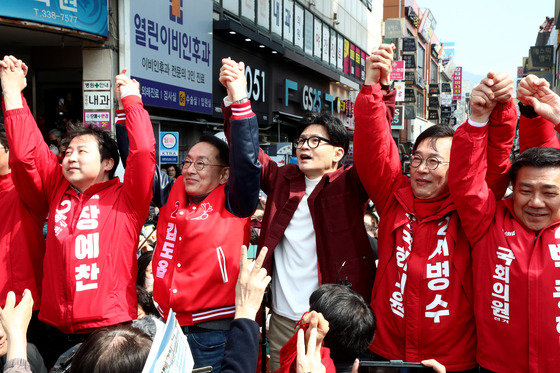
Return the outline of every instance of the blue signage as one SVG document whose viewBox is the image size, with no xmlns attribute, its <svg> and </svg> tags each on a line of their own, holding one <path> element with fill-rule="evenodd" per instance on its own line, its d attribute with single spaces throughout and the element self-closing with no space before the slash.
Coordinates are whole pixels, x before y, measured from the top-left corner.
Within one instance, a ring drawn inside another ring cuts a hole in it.
<svg viewBox="0 0 560 373">
<path fill-rule="evenodd" d="M 160 163 L 166 163 L 179 164 L 179 155 L 178 157 L 179 149 L 179 132 L 160 132 L 160 145 L 159 149 L 160 157 Z"/>
<path fill-rule="evenodd" d="M 30 21 L 72 29 L 105 37 L 108 37 L 108 0 L 2 0 L 0 7 L 0 16 L 5 17 Z"/>
</svg>

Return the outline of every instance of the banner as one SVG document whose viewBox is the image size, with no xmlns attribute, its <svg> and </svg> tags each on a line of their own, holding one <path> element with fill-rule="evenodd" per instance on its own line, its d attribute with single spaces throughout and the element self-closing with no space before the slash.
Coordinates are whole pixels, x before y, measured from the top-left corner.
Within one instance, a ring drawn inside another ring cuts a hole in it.
<svg viewBox="0 0 560 373">
<path fill-rule="evenodd" d="M 453 75 L 453 99 L 456 100 L 460 100 L 462 96 L 462 67 L 457 67 Z"/>
</svg>

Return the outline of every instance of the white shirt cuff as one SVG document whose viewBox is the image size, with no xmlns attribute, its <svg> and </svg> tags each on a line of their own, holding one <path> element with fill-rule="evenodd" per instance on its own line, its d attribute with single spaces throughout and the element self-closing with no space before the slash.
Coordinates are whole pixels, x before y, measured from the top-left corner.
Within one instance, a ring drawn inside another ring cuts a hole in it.
<svg viewBox="0 0 560 373">
<path fill-rule="evenodd" d="M 468 120 L 468 122 L 469 124 L 475 127 L 483 127 L 487 125 L 488 123 L 488 121 L 487 121 L 483 123 L 476 122 L 470 119 L 472 118 L 469 118 Z"/>
<path fill-rule="evenodd" d="M 225 98 L 224 96 L 223 102 L 225 107 L 229 107 L 233 102 L 229 100 L 228 96 L 226 96 Z"/>
</svg>

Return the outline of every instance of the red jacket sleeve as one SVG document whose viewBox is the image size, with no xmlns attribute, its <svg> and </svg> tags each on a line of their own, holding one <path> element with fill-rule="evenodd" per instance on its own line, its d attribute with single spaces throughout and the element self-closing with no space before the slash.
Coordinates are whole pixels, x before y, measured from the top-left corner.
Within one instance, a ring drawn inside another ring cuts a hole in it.
<svg viewBox="0 0 560 373">
<path fill-rule="evenodd" d="M 6 132 L 10 150 L 9 162 L 12 174 L 12 178 L 20 198 L 28 207 L 38 220 L 44 220 L 48 211 L 48 202 L 54 190 L 54 187 L 62 177 L 62 171 L 56 155 L 52 152 L 44 141 L 41 133 L 24 99 L 22 109 L 4 110 Z"/>
<path fill-rule="evenodd" d="M 486 181 L 489 187 L 493 192 L 497 200 L 502 199 L 509 184 L 509 170 L 511 166 L 510 157 L 516 130 L 517 118 L 517 111 L 512 99 L 508 103 L 502 104 L 498 104 L 490 116 L 488 127 L 488 138 L 487 153 L 488 167 L 486 177 Z"/>
<path fill-rule="evenodd" d="M 386 104 L 382 98 L 379 84 L 372 86 L 363 86 L 356 100 L 355 111 L 354 160 L 360 179 L 369 196 L 382 214 L 391 195 L 398 187 L 405 184 L 408 178 L 402 174 L 402 170 L 398 148 L 392 137 L 389 119 L 392 118 Z"/>
<path fill-rule="evenodd" d="M 487 148 L 488 126 L 480 127 L 471 126 L 468 122 L 460 126 L 455 133 L 452 144 L 448 178 L 450 193 L 453 199 L 463 227 L 469 241 L 473 245 L 484 236 L 494 217 L 497 202 L 487 185 L 485 178 L 487 167 Z"/>
<path fill-rule="evenodd" d="M 528 118 L 522 115 L 521 114 L 519 125 L 519 141 L 520 153 L 522 153 L 526 150 L 533 147 L 545 147 L 560 148 L 560 144 L 554 128 L 554 124 L 540 116 L 533 118 Z"/>
<path fill-rule="evenodd" d="M 155 140 L 152 125 L 148 113 L 143 107 L 140 96 L 128 96 L 122 99 L 125 108 L 126 116 L 126 127 L 130 142 L 129 154 L 127 160 L 127 166 L 124 177 L 124 192 L 130 206 L 136 217 L 143 221 L 147 217 L 150 202 L 152 198 L 153 188 L 153 181 L 156 164 L 155 157 Z"/>
</svg>

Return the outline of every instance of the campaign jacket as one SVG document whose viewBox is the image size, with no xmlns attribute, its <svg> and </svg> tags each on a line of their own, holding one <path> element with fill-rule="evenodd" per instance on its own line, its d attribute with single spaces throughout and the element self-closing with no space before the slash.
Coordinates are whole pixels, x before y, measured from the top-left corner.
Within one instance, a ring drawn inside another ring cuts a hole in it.
<svg viewBox="0 0 560 373">
<path fill-rule="evenodd" d="M 33 309 L 38 310 L 41 303 L 42 266 L 45 249 L 45 240 L 42 233 L 47 207 L 46 203 L 39 203 L 35 207 L 41 211 L 34 213 L 32 209 L 34 200 L 26 201 L 22 200 L 14 185 L 11 173 L 6 175 L 0 175 L 0 209 L 3 213 L 3 221 L 0 225 L 0 307 L 4 307 L 7 294 L 10 290 L 15 292 L 17 304 L 20 301 L 24 290 L 29 289 L 34 299 Z"/>
<path fill-rule="evenodd" d="M 341 167 L 335 171 L 324 175 L 308 199 L 308 203 L 315 232 L 317 250 L 319 285 L 327 283 L 350 283 L 352 288 L 369 301 L 375 275 L 375 262 L 363 221 L 363 215 L 368 196 L 362 185 L 354 167 Z M 259 243 L 259 250 L 265 246 L 269 249 L 263 265 L 270 274 L 275 250 L 281 240 L 288 225 L 305 193 L 305 176 L 294 163 L 280 166 L 259 148 L 259 161 L 262 166 L 261 188 L 267 195 L 266 207 L 262 222 Z M 221 106 L 225 117 L 225 131 L 227 136 L 234 121 L 229 122 L 231 107 Z M 394 106 L 387 112 L 383 111 L 383 115 L 392 118 L 394 113 Z M 236 122 L 256 120 L 254 116 Z"/>
<path fill-rule="evenodd" d="M 239 271 L 241 245 L 248 245 L 250 240 L 250 217 L 254 211 L 258 202 L 260 185 L 259 181 L 261 169 L 257 160 L 258 148 L 258 125 L 256 121 L 245 122 L 233 116 L 231 130 L 234 135 L 229 144 L 230 150 L 230 176 L 227 183 L 216 188 L 198 204 L 191 203 L 185 191 L 185 185 L 182 177 L 175 180 L 157 170 L 153 188 L 156 205 L 166 201 L 165 206 L 161 207 L 158 223 L 158 242 L 153 258 L 154 280 L 154 298 L 159 305 L 162 316 L 166 318 L 170 307 L 176 313 L 180 325 L 191 325 L 222 318 L 233 318 L 235 311 L 235 286 Z M 253 116 L 248 102 L 248 111 L 246 116 Z M 251 141 L 239 141 L 248 137 Z M 233 104 L 235 108 L 243 104 Z"/>
<path fill-rule="evenodd" d="M 398 149 L 391 135 L 390 126 L 382 115 L 384 104 L 381 98 L 380 85 L 363 86 L 357 98 L 355 108 L 355 122 L 354 159 L 361 179 L 380 216 L 378 243 L 379 260 L 376 280 L 372 295 L 372 307 L 377 318 L 376 336 L 370 348 L 374 352 L 388 359 L 415 361 L 434 358 L 451 370 L 464 370 L 476 367 L 475 354 L 476 346 L 470 247 L 462 229 L 451 197 L 447 194 L 426 204 L 414 198 L 409 178 L 402 174 Z M 508 168 L 508 162 L 496 159 L 496 173 L 492 175 L 493 183 L 502 195 L 504 189 L 503 174 Z M 496 136 L 512 132 L 506 127 L 497 131 Z M 423 215 L 418 206 L 432 211 Z M 510 152 L 502 148 L 501 152 L 507 158 Z M 511 142 L 506 142 L 503 147 L 509 145 L 511 150 Z"/>
<path fill-rule="evenodd" d="M 128 96 L 123 99 L 127 116 L 127 123 L 131 144 L 128 168 L 122 184 L 117 178 L 95 184 L 82 193 L 73 188 L 64 176 L 55 156 L 44 142 L 33 118 L 27 108 L 5 111 L 6 128 L 10 145 L 10 163 L 15 181 L 21 173 L 29 173 L 35 185 L 17 184 L 20 194 L 26 196 L 38 190 L 49 206 L 48 236 L 43 267 L 43 300 L 39 314 L 40 319 L 66 333 L 88 332 L 92 329 L 128 321 L 137 318 L 137 308 L 135 280 L 137 271 L 136 254 L 139 232 L 148 214 L 155 163 L 155 142 L 148 114 L 143 108 L 140 97 Z"/>
<path fill-rule="evenodd" d="M 556 222 L 538 232 L 527 229 L 515 215 L 512 199 L 497 201 L 490 197 L 486 183 L 480 175 L 486 164 L 486 149 L 487 127 L 465 126 L 457 131 L 452 148 L 449 183 L 466 234 L 473 247 L 473 263 L 475 291 L 475 309 L 478 343 L 477 360 L 482 367 L 499 372 L 549 372 L 556 371 L 560 362 L 560 267 L 560 222 Z"/>
<path fill-rule="evenodd" d="M 235 287 L 239 271 L 241 245 L 248 245 L 250 239 L 249 218 L 240 218 L 225 209 L 225 185 L 218 186 L 199 204 L 190 203 L 187 197 L 183 180 L 179 179 L 174 185 L 167 199 L 168 203 L 161 208 L 158 222 L 157 239 L 158 244 L 153 256 L 154 286 L 154 299 L 158 303 L 161 315 L 167 317 L 170 307 L 174 310 L 180 325 L 189 325 L 221 318 L 233 317 L 235 313 Z"/>
</svg>

